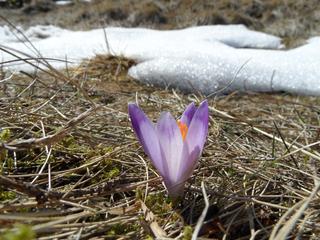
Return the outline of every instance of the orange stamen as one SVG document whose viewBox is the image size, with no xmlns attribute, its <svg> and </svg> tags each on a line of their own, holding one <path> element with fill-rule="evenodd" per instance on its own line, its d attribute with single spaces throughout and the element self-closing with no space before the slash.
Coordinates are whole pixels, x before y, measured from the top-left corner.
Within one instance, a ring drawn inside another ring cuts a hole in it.
<svg viewBox="0 0 320 240">
<path fill-rule="evenodd" d="M 180 130 L 182 137 L 183 140 L 185 140 L 188 130 L 188 126 L 184 123 L 179 120 L 178 119 L 177 124 Z"/>
</svg>

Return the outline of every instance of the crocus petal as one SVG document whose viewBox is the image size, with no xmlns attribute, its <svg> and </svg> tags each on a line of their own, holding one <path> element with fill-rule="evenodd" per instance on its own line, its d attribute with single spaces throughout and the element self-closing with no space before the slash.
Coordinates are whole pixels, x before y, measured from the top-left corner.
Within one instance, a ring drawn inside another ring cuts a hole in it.
<svg viewBox="0 0 320 240">
<path fill-rule="evenodd" d="M 189 150 L 193 152 L 194 148 L 199 147 L 201 150 L 203 147 L 207 136 L 208 130 L 208 121 L 209 119 L 208 104 L 206 100 L 201 103 L 199 107 L 193 116 L 192 120 L 189 127 L 186 139 L 187 142 L 189 147 Z"/>
<path fill-rule="evenodd" d="M 183 147 L 183 141 L 180 130 L 175 119 L 174 119 L 170 113 L 166 112 L 161 114 L 156 127 L 157 134 L 159 141 L 162 153 L 163 158 L 167 165 L 167 171 L 163 177 L 165 182 L 171 182 L 175 181 L 179 168 L 181 159 L 181 155 Z"/>
<path fill-rule="evenodd" d="M 165 170 L 166 166 L 164 166 L 165 162 L 163 160 L 159 142 L 155 128 L 153 124 L 140 108 L 135 104 L 129 104 L 128 108 L 129 110 L 129 114 L 133 128 L 140 143 L 142 145 L 145 152 L 149 157 L 154 165 L 162 176 L 165 175 Z"/>
<path fill-rule="evenodd" d="M 165 184 L 169 193 L 169 195 L 173 197 L 178 196 L 183 194 L 184 187 L 185 183 L 192 174 L 192 173 L 193 172 L 188 170 L 190 169 L 194 170 L 194 167 L 187 167 L 185 163 L 186 161 L 190 156 L 188 146 L 187 144 L 184 144 L 180 158 L 178 169 L 176 175 L 169 181 L 165 182 Z"/>
<path fill-rule="evenodd" d="M 208 122 L 209 118 L 208 105 L 207 101 L 203 101 L 195 113 L 190 124 L 186 138 L 186 144 L 188 145 L 190 157 L 186 160 L 185 165 L 187 166 L 191 166 L 195 165 L 196 162 L 201 153 L 205 143 L 208 131 Z"/>
<path fill-rule="evenodd" d="M 196 112 L 197 108 L 193 102 L 192 103 L 188 105 L 181 117 L 180 121 L 184 123 L 189 127 L 190 124 L 195 112 Z"/>
<path fill-rule="evenodd" d="M 181 156 L 183 160 L 183 164 L 181 165 L 179 170 L 178 172 L 177 179 L 179 179 L 179 182 L 184 182 L 184 183 L 191 177 L 193 172 L 197 165 L 197 160 L 198 160 L 201 153 L 201 149 L 198 147 L 194 148 L 193 151 L 190 151 L 187 144 L 185 144 L 182 156 Z"/>
</svg>

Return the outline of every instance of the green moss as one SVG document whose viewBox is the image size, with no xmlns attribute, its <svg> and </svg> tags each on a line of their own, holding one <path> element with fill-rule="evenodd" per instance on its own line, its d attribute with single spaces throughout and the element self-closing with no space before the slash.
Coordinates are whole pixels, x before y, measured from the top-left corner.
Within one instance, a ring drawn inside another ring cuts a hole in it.
<svg viewBox="0 0 320 240">
<path fill-rule="evenodd" d="M 191 226 L 185 226 L 183 230 L 183 233 L 182 240 L 190 240 L 192 237 L 193 230 Z"/>
<path fill-rule="evenodd" d="M 144 193 L 142 188 L 140 186 L 136 188 L 135 195 L 137 200 L 143 200 Z"/>
<path fill-rule="evenodd" d="M 100 150 L 100 154 L 103 155 L 104 155 L 113 151 L 113 147 L 109 146 L 107 147 L 102 147 L 98 150 Z"/>
<path fill-rule="evenodd" d="M 99 156 L 103 156 L 112 151 L 113 151 L 113 147 L 107 146 L 109 147 L 101 146 L 102 145 L 98 146 L 94 149 L 92 149 L 86 154 L 88 158 Z"/>
<path fill-rule="evenodd" d="M 105 155 L 113 150 L 113 148 L 109 146 L 100 145 L 96 146 L 93 149 L 92 147 L 85 144 L 79 144 L 79 139 L 75 139 L 74 136 L 69 136 L 65 137 L 60 143 L 60 147 L 67 151 L 71 154 L 80 154 L 84 156 L 89 161 L 94 157 L 104 156 Z"/>
<path fill-rule="evenodd" d="M 14 167 L 14 160 L 12 158 L 8 157 L 7 159 L 6 157 L 6 165 L 8 169 L 8 170 L 12 170 Z"/>
<path fill-rule="evenodd" d="M 7 191 L 3 190 L 0 187 L 0 201 L 11 200 L 15 199 L 16 197 L 16 193 L 11 191 Z"/>
<path fill-rule="evenodd" d="M 123 235 L 127 233 L 135 231 L 135 232 L 139 230 L 140 228 L 139 224 L 114 224 L 116 225 L 112 225 L 106 233 L 106 236 L 110 237 L 119 235 Z"/>
<path fill-rule="evenodd" d="M 79 145 L 73 136 L 69 136 L 62 139 L 61 143 L 63 147 L 68 149 L 70 151 L 76 150 L 83 149 L 83 146 Z"/>
<path fill-rule="evenodd" d="M 5 129 L 1 131 L 0 134 L 0 141 L 3 141 L 4 142 L 9 140 L 11 136 L 11 132 L 10 129 Z"/>
<path fill-rule="evenodd" d="M 5 149 L 0 149 L 0 169 L 2 173 L 2 169 L 3 163 L 7 157 L 8 155 L 8 151 Z"/>
<path fill-rule="evenodd" d="M 103 174 L 105 179 L 111 179 L 116 177 L 120 175 L 120 169 L 116 167 L 113 168 L 108 171 L 104 172 L 104 174 Z"/>
<path fill-rule="evenodd" d="M 11 135 L 11 133 L 10 129 L 5 129 L 0 132 L 0 142 L 6 142 L 10 139 Z M 2 164 L 8 156 L 8 151 L 5 149 L 0 149 L 0 169 L 2 173 Z"/>
<path fill-rule="evenodd" d="M 228 175 L 228 177 L 231 177 L 236 175 L 237 173 L 233 167 L 228 167 L 224 169 Z"/>
<path fill-rule="evenodd" d="M 146 240 L 153 240 L 155 239 L 151 236 L 149 235 L 147 235 L 145 239 Z"/>
<path fill-rule="evenodd" d="M 120 175 L 121 171 L 121 164 L 117 163 L 119 162 L 114 162 L 113 160 L 109 159 L 104 159 L 100 164 L 100 169 L 102 169 L 101 173 L 91 180 L 91 183 L 97 183 L 102 181 L 109 180 L 113 179 Z"/>
<path fill-rule="evenodd" d="M 96 182 L 104 181 L 105 180 L 109 180 L 115 178 L 120 175 L 120 171 L 121 172 L 119 167 L 118 164 L 110 162 L 108 165 L 104 166 L 104 170 L 103 170 L 102 174 L 99 174 L 96 180 L 92 179 Z"/>
<path fill-rule="evenodd" d="M 152 194 L 148 195 L 145 202 L 148 208 L 155 214 L 165 214 L 171 211 L 172 209 L 172 203 L 171 199 L 166 197 L 163 193 L 158 193 L 156 194 Z"/>
<path fill-rule="evenodd" d="M 17 224 L 16 226 L 15 224 L 15 229 L 11 229 L 6 231 L 2 234 L 0 236 L 0 240 L 31 240 L 35 239 L 36 236 L 34 231 L 32 230 L 30 226 L 21 224 Z"/>
<path fill-rule="evenodd" d="M 310 164 L 310 156 L 306 155 L 303 157 L 304 166 L 306 166 Z"/>
<path fill-rule="evenodd" d="M 73 155 L 80 155 L 84 160 L 83 164 L 90 163 L 94 158 L 105 156 L 112 151 L 113 151 L 113 147 L 100 144 L 94 147 L 94 148 L 86 144 L 79 144 L 79 139 L 78 139 L 71 135 L 64 138 L 59 144 L 58 148 L 62 148 L 64 152 L 68 152 L 68 154 Z M 89 181 L 92 185 L 103 181 L 115 178 L 120 175 L 121 171 L 121 164 L 112 160 L 112 159 L 106 158 L 99 162 L 99 167 L 100 171 L 99 174 Z M 69 175 L 70 178 L 73 175 Z"/>
<path fill-rule="evenodd" d="M 92 157 L 102 156 L 104 154 L 101 154 L 102 151 L 100 146 L 96 146 L 93 148 L 87 144 L 83 143 L 82 144 L 80 139 L 76 139 L 75 137 L 70 135 L 70 136 L 65 137 L 60 143 L 58 147 L 65 151 L 66 151 L 70 154 L 82 155 L 83 156 L 90 161 Z"/>
<path fill-rule="evenodd" d="M 104 169 L 102 176 L 103 176 L 103 179 L 111 179 L 116 177 L 120 175 L 121 171 L 121 164 L 112 160 L 113 159 L 106 159 L 101 162 L 101 167 L 105 168 Z M 110 149 L 106 149 L 106 151 L 110 151 Z M 106 153 L 99 152 L 102 153 L 103 155 Z"/>
</svg>

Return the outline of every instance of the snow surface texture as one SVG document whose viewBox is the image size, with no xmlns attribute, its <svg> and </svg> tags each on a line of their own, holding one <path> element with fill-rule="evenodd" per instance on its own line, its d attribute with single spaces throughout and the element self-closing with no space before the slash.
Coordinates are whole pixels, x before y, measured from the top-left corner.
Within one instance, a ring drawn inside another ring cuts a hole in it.
<svg viewBox="0 0 320 240">
<path fill-rule="evenodd" d="M 28 29 L 25 34 L 37 51 L 33 49 L 27 41 L 17 41 L 17 33 L 13 34 L 8 27 L 0 27 L 0 45 L 5 46 L 10 49 L 15 49 L 35 58 L 44 57 L 70 61 L 69 65 L 76 64 L 82 59 L 92 57 L 98 54 L 111 54 L 136 60 L 139 64 L 129 69 L 129 75 L 142 82 L 163 86 L 178 88 L 187 92 L 200 92 L 206 95 L 228 93 L 232 91 L 249 91 L 272 92 L 284 91 L 297 94 L 320 96 L 320 44 L 320 37 L 310 38 L 306 45 L 290 50 L 282 50 L 281 39 L 271 35 L 250 30 L 242 25 L 218 25 L 194 27 L 180 30 L 163 31 L 139 28 L 112 28 L 98 29 L 85 32 L 75 32 L 50 26 L 39 26 Z M 6 63 L 17 58 L 0 51 L 0 59 L 4 61 L 4 66 L 14 70 L 33 71 L 32 67 L 24 63 L 20 64 Z M 66 63 L 62 61 L 49 61 L 51 65 L 58 68 L 65 67 Z"/>
<path fill-rule="evenodd" d="M 73 1 L 71 0 L 55 0 L 55 3 L 58 5 L 69 5 L 73 3 Z M 80 2 L 89 2 L 92 0 L 80 0 Z"/>
</svg>

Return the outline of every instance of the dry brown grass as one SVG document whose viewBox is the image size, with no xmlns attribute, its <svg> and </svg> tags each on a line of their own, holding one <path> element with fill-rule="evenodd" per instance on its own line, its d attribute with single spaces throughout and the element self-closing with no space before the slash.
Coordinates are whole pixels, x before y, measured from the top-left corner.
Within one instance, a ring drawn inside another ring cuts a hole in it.
<svg viewBox="0 0 320 240">
<path fill-rule="evenodd" d="M 267 239 L 273 233 L 272 239 L 296 238 L 315 239 L 320 235 L 319 207 L 320 115 L 320 98 L 291 96 L 283 94 L 234 94 L 209 99 L 210 113 L 209 137 L 198 166 L 187 186 L 183 200 L 177 204 L 167 198 L 165 188 L 133 134 L 127 114 L 127 103 L 136 101 L 152 119 L 156 120 L 161 111 L 169 111 L 178 117 L 186 105 L 192 101 L 199 103 L 204 97 L 193 94 L 186 95 L 172 90 L 164 90 L 139 84 L 128 78 L 125 73 L 133 61 L 97 55 L 96 59 L 84 62 L 79 68 L 61 72 L 39 73 L 34 75 L 18 74 L 1 83 L 0 123 L 1 155 L 0 195 L 1 199 L 0 210 L 1 232 L 18 228 L 17 223 L 28 224 L 39 239 L 142 239 L 149 237 L 160 237 L 190 239 L 199 217 L 204 208 L 204 200 L 209 201 L 209 206 L 204 223 L 200 225 L 199 237 L 214 239 Z M 202 182 L 208 197 L 204 199 Z"/>
</svg>

